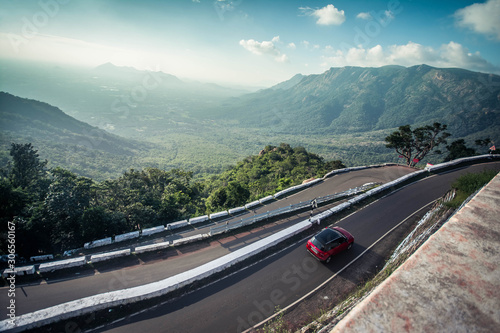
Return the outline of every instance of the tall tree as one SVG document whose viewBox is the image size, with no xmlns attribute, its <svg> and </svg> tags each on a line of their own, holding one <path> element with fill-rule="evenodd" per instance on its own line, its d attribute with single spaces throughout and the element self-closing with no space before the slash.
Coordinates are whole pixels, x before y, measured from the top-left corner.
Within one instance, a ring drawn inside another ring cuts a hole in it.
<svg viewBox="0 0 500 333">
<path fill-rule="evenodd" d="M 446 138 L 451 135 L 446 132 L 447 126 L 436 122 L 432 125 L 428 125 L 412 130 L 410 125 L 400 126 L 398 131 L 393 132 L 393 133 L 385 138 L 387 148 L 393 148 L 401 156 L 405 159 L 408 166 L 413 167 L 435 148 L 442 144 L 446 144 Z M 440 150 L 436 150 L 436 153 L 440 154 Z"/>
<path fill-rule="evenodd" d="M 23 144 L 12 143 L 10 153 L 13 159 L 9 177 L 11 182 L 14 187 L 19 187 L 26 189 L 32 186 L 46 174 L 46 170 L 47 160 L 43 161 L 40 160 L 37 149 L 36 151 L 31 143 Z"/>
<path fill-rule="evenodd" d="M 445 161 L 450 161 L 456 159 L 465 157 L 474 156 L 476 153 L 475 149 L 467 147 L 464 139 L 454 140 L 450 145 L 447 145 L 446 147 L 449 153 L 448 154 L 445 158 Z"/>
</svg>

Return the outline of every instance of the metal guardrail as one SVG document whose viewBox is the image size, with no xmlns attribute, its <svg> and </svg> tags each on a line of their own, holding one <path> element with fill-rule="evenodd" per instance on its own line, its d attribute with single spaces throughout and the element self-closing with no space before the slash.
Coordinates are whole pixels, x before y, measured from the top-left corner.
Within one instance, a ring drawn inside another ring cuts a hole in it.
<svg viewBox="0 0 500 333">
<path fill-rule="evenodd" d="M 342 198 L 346 198 L 363 192 L 375 185 L 373 182 L 362 186 L 347 190 L 348 191 L 341 192 L 326 196 L 317 198 L 291 205 L 264 213 L 254 215 L 239 221 L 227 222 L 210 228 L 209 235 L 211 236 L 229 231 L 235 229 L 271 218 L 291 213 L 309 208 L 317 207 L 318 204 L 325 204 Z"/>
</svg>

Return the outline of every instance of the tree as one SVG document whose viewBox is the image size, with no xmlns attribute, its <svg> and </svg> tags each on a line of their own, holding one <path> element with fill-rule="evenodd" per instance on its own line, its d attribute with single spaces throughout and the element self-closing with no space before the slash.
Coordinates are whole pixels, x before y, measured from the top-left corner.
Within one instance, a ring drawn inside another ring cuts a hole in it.
<svg viewBox="0 0 500 333">
<path fill-rule="evenodd" d="M 13 162 L 9 177 L 11 182 L 14 187 L 20 187 L 24 189 L 34 185 L 36 182 L 46 174 L 46 167 L 48 160 L 40 161 L 38 151 L 34 149 L 31 143 L 21 144 L 12 143 L 10 151 L 10 155 L 12 156 Z"/>
<path fill-rule="evenodd" d="M 87 242 L 123 233 L 129 231 L 124 214 L 120 212 L 107 212 L 101 205 L 96 207 L 92 207 L 84 211 L 80 220 L 81 222 L 82 242 Z"/>
<path fill-rule="evenodd" d="M 487 139 L 479 139 L 475 141 L 475 144 L 481 147 L 480 149 L 484 151 L 485 151 L 485 153 L 495 154 L 499 154 L 500 152 L 494 148 L 494 142 L 489 138 L 485 138 Z M 487 151 L 484 150 L 488 149 L 487 150 Z"/>
<path fill-rule="evenodd" d="M 476 152 L 473 148 L 470 148 L 466 147 L 464 139 L 454 140 L 450 145 L 447 145 L 446 147 L 449 153 L 448 154 L 445 158 L 445 161 L 450 161 L 456 159 L 466 157 L 473 156 L 477 153 Z"/>
<path fill-rule="evenodd" d="M 92 189 L 93 181 L 89 178 L 78 176 L 67 170 L 60 168 L 56 168 L 51 171 L 54 178 L 43 204 L 39 208 L 41 211 L 37 223 L 41 223 L 50 227 L 50 239 L 54 250 L 67 249 L 81 245 L 81 225 L 80 220 L 83 212 L 91 206 L 92 198 Z"/>
<path fill-rule="evenodd" d="M 394 132 L 385 138 L 387 148 L 391 148 L 395 149 L 397 153 L 405 159 L 408 166 L 413 167 L 429 153 L 435 148 L 442 144 L 446 144 L 446 138 L 451 135 L 445 131 L 448 125 L 442 125 L 439 123 L 435 123 L 432 125 L 428 125 L 412 130 L 409 125 L 400 126 L 398 131 Z M 441 153 L 439 150 L 436 150 L 437 155 Z"/>
</svg>

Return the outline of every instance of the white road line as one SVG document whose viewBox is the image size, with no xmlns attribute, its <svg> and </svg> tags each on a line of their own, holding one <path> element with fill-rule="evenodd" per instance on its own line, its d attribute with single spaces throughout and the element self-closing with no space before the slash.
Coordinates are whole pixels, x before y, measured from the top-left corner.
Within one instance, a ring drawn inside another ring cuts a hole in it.
<svg viewBox="0 0 500 333">
<path fill-rule="evenodd" d="M 345 266 L 340 270 L 325 281 L 320 285 L 302 297 L 286 307 L 275 313 L 271 316 L 259 323 L 255 325 L 251 328 L 244 331 L 243 333 L 250 332 L 250 330 L 255 329 L 272 319 L 281 314 L 285 312 L 292 307 L 301 302 L 305 299 L 309 297 L 336 277 L 365 254 L 368 251 L 398 227 L 420 211 L 440 199 L 439 198 L 430 202 L 408 216 L 402 221 L 392 228 L 366 249 L 354 259 Z M 348 217 L 348 216 L 342 219 L 342 220 Z M 350 214 L 349 216 L 355 213 Z"/>
</svg>

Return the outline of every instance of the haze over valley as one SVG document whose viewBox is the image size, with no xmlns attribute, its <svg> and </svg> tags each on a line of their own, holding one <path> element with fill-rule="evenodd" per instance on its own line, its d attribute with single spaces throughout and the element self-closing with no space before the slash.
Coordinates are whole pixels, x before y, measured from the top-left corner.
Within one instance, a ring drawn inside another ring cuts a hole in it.
<svg viewBox="0 0 500 333">
<path fill-rule="evenodd" d="M 437 122 L 448 125 L 452 140 L 463 139 L 470 146 L 478 139 L 490 138 L 493 143 L 498 142 L 500 70 L 497 56 L 500 37 L 497 16 L 499 1 L 443 3 L 400 1 L 379 1 L 354 4 L 347 1 L 321 4 L 305 2 L 195 1 L 147 2 L 143 4 L 101 1 L 63 3 L 54 0 L 43 4 L 18 4 L 4 0 L 4 20 L 0 26 L 0 91 L 7 93 L 2 95 L 2 165 L 7 165 L 10 142 L 32 142 L 43 158 L 77 173 L 99 179 L 118 176 L 130 168 L 156 167 L 163 169 L 181 168 L 202 175 L 217 174 L 250 155 L 255 155 L 266 146 L 285 142 L 293 146 L 302 146 L 328 160 L 341 160 L 347 165 L 399 162 L 398 156 L 385 147 L 384 137 L 402 125 L 421 126 Z M 430 162 L 439 162 L 444 156 L 428 156 Z M 418 14 L 425 10 L 429 17 Z M 36 115 L 42 109 L 45 116 Z"/>
</svg>

